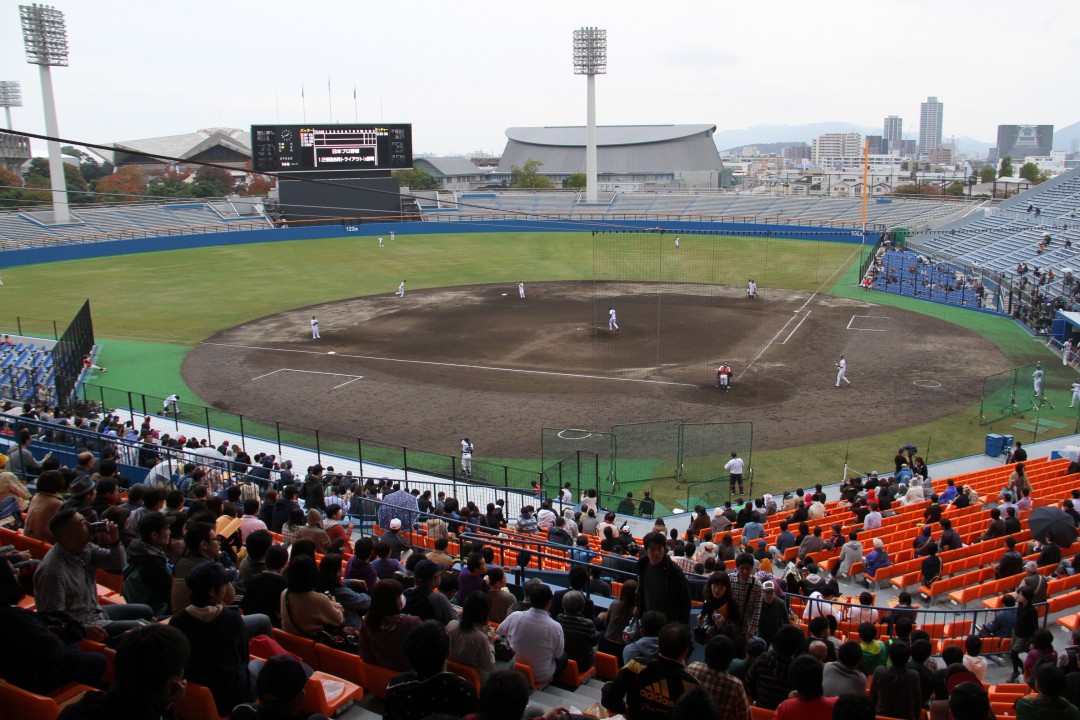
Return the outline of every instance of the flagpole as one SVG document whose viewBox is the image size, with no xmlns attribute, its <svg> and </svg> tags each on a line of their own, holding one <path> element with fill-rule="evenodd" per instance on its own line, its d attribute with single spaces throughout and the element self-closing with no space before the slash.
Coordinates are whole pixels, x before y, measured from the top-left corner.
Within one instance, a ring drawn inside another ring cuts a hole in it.
<svg viewBox="0 0 1080 720">
<path fill-rule="evenodd" d="M 354 90 L 353 94 L 354 104 L 354 123 L 358 123 L 358 114 L 357 97 L 357 93 L 356 86 L 354 83 Z"/>
<path fill-rule="evenodd" d="M 329 74 L 328 76 L 328 91 L 329 109 L 329 113 L 330 117 L 328 118 L 329 122 L 333 122 L 332 111 L 332 104 L 331 81 Z"/>
<path fill-rule="evenodd" d="M 305 97 L 304 88 L 302 84 L 301 92 L 302 102 L 303 121 L 306 125 L 306 101 Z"/>
</svg>

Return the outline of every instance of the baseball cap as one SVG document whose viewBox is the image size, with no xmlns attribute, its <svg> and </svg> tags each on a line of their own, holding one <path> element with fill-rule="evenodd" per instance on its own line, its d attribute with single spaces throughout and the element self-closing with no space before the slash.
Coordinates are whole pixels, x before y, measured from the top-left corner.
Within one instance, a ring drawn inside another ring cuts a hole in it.
<svg viewBox="0 0 1080 720">
<path fill-rule="evenodd" d="M 400 529 L 402 525 L 401 520 L 397 518 L 391 519 L 390 526 L 389 524 L 390 529 Z"/>
<path fill-rule="evenodd" d="M 773 581 L 766 581 L 762 583 L 762 588 L 763 592 L 775 592 L 775 585 Z"/>
<path fill-rule="evenodd" d="M 259 673 L 257 683 L 257 690 L 260 701 L 283 704 L 293 701 L 304 691 L 309 675 L 305 667 L 289 655 L 279 655 L 267 659 Z"/>
</svg>

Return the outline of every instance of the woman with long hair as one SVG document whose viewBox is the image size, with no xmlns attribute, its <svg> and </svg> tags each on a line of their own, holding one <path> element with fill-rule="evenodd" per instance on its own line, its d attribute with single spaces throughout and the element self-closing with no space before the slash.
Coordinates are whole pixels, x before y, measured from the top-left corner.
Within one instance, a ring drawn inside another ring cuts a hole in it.
<svg viewBox="0 0 1080 720">
<path fill-rule="evenodd" d="M 344 625 L 358 629 L 362 623 L 362 614 L 370 607 L 371 599 L 368 594 L 356 590 L 359 581 L 343 581 L 343 557 L 339 554 L 332 553 L 324 556 L 319 566 L 319 575 L 316 590 L 321 593 L 327 594 L 342 607 L 344 618 Z"/>
<path fill-rule="evenodd" d="M 632 618 L 636 603 L 638 584 L 637 579 L 630 579 L 623 583 L 619 599 L 612 602 L 608 610 L 600 614 L 600 618 L 604 623 L 604 633 L 599 642 L 598 651 L 608 654 L 613 655 L 621 661 L 622 651 L 625 646 L 623 639 L 623 631 Z"/>
<path fill-rule="evenodd" d="M 486 592 L 477 589 L 465 599 L 460 620 L 453 620 L 446 626 L 451 645 L 450 654 L 451 660 L 476 669 L 482 682 L 486 680 L 488 675 L 494 670 L 494 643 L 496 636 L 495 630 L 488 625 L 489 614 L 492 606 L 491 600 Z"/>
<path fill-rule="evenodd" d="M 698 639 L 705 641 L 715 635 L 720 634 L 727 636 L 735 643 L 737 651 L 741 651 L 744 635 L 741 626 L 741 617 L 733 595 L 730 577 L 726 572 L 719 571 L 711 573 L 704 591 L 704 603 L 698 618 Z"/>
<path fill-rule="evenodd" d="M 409 671 L 410 665 L 404 653 L 404 640 L 409 631 L 420 625 L 421 621 L 418 617 L 402 614 L 404 605 L 403 588 L 399 581 L 391 579 L 383 579 L 377 584 L 371 594 L 371 604 L 362 624 L 359 643 L 360 655 L 364 662 L 400 672 Z"/>
<path fill-rule="evenodd" d="M 282 593 L 281 606 L 282 627 L 286 632 L 307 637 L 314 637 L 319 631 L 342 626 L 344 615 L 341 605 L 326 595 L 316 590 L 319 578 L 319 572 L 314 560 L 306 555 L 294 556 L 284 572 L 287 583 L 286 591 Z"/>
</svg>

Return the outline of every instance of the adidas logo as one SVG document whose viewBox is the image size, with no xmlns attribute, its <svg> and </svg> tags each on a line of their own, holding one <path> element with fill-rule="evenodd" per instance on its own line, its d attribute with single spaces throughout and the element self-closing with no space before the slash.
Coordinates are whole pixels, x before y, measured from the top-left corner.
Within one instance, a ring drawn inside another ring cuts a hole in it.
<svg viewBox="0 0 1080 720">
<path fill-rule="evenodd" d="M 675 703 L 671 698 L 668 689 L 667 681 L 662 679 L 641 690 L 640 696 L 645 700 L 651 701 L 665 706 L 673 708 Z"/>
</svg>

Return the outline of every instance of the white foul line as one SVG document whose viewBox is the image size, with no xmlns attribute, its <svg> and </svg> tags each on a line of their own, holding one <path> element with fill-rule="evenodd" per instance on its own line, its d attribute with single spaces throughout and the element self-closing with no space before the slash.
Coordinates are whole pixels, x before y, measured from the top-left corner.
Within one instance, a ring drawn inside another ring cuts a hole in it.
<svg viewBox="0 0 1080 720">
<path fill-rule="evenodd" d="M 800 312 L 816 297 L 817 292 L 815 292 L 797 309 L 794 311 L 792 316 L 784 325 L 773 337 L 759 352 L 747 366 L 736 376 L 735 380 L 738 381 L 766 351 L 797 317 Z M 795 332 L 794 328 L 790 334 L 789 332 L 788 338 Z M 803 320 L 805 320 L 805 315 L 800 321 L 799 326 Z M 799 329 L 797 324 L 795 329 Z"/>
<path fill-rule="evenodd" d="M 888 316 L 866 316 L 852 315 L 846 328 L 849 330 L 864 331 L 887 332 L 887 330 L 885 329 L 868 328 L 852 327 L 852 324 L 856 318 L 885 319 L 889 319 Z"/>
<path fill-rule="evenodd" d="M 513 373 L 542 375 L 549 376 L 648 384 L 654 384 L 689 387 L 700 387 L 696 384 L 667 381 L 620 378 L 572 373 L 545 371 L 442 362 L 343 354 L 339 353 L 333 357 L 411 364 L 426 365 L 467 369 L 495 371 Z M 220 347 L 318 355 L 324 356 L 326 352 L 318 351 L 277 348 L 223 343 L 204 342 L 200 344 Z M 342 375 L 338 373 L 322 373 L 320 374 Z M 300 371 L 296 372 L 317 372 L 315 371 Z"/>
<path fill-rule="evenodd" d="M 261 375 L 251 379 L 251 381 L 257 380 L 283 371 L 286 368 L 280 368 L 280 369 Z"/>
<path fill-rule="evenodd" d="M 807 311 L 807 312 L 802 318 L 796 326 L 780 344 L 784 346 L 787 342 L 794 334 L 808 317 L 811 311 Z"/>
</svg>

